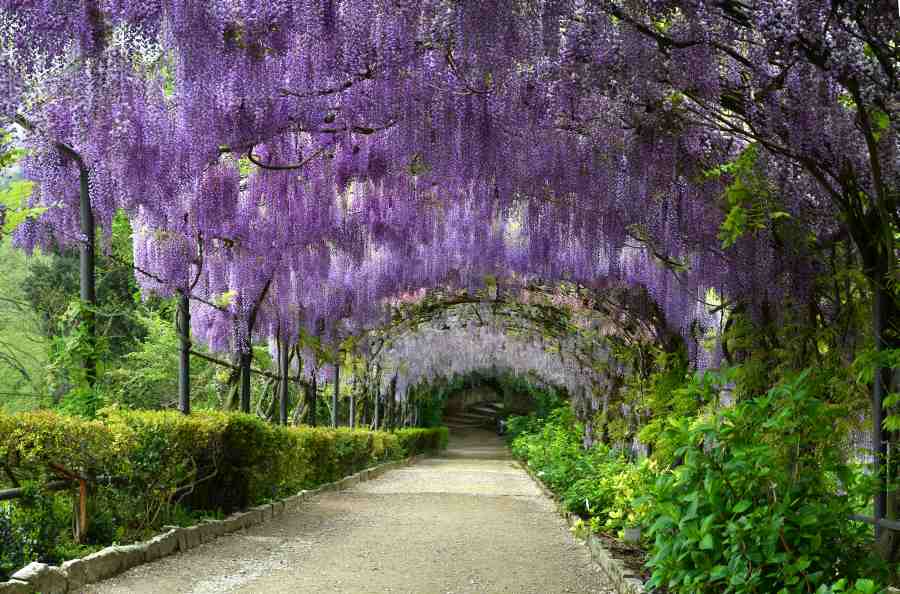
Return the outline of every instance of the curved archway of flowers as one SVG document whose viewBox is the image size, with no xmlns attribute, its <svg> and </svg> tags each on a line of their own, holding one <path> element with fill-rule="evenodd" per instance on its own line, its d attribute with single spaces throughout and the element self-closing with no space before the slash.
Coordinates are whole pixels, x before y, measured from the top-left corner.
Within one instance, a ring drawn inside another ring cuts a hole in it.
<svg viewBox="0 0 900 594">
<path fill-rule="evenodd" d="M 488 289 L 476 292 L 440 290 L 408 294 L 396 300 L 392 322 L 371 331 L 358 343 L 365 360 L 365 373 L 377 393 L 390 400 L 416 399 L 420 386 L 436 384 L 454 377 L 482 377 L 515 376 L 537 384 L 561 389 L 570 398 L 580 418 L 588 424 L 601 409 L 609 418 L 641 414 L 621 402 L 620 390 L 635 361 L 627 356 L 629 349 L 661 348 L 671 350 L 683 348 L 682 337 L 668 329 L 658 307 L 643 288 L 618 286 L 595 290 L 568 283 L 502 289 L 493 281 Z"/>
</svg>

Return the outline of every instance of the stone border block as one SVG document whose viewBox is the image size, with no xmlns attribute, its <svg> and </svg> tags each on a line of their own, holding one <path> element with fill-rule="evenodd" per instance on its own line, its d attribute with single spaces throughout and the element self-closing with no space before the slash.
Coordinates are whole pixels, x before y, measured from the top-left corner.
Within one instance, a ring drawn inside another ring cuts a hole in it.
<svg viewBox="0 0 900 594">
<path fill-rule="evenodd" d="M 185 552 L 198 546 L 202 543 L 201 532 L 198 525 L 183 528 L 179 528 L 176 533 L 178 538 L 178 547 L 180 552 Z"/>
<path fill-rule="evenodd" d="M 148 543 L 143 542 L 127 545 L 117 546 L 121 559 L 121 571 L 125 571 L 131 568 L 145 563 L 148 549 Z"/>
<path fill-rule="evenodd" d="M 147 542 L 147 549 L 145 557 L 147 562 L 153 561 L 173 554 L 177 549 L 179 545 L 177 531 L 173 529 L 163 534 L 155 536 Z"/>
<path fill-rule="evenodd" d="M 258 523 L 262 523 L 267 521 L 272 518 L 272 508 L 271 504 L 263 504 L 250 509 L 254 512 L 259 515 Z"/>
<path fill-rule="evenodd" d="M 91 554 L 81 559 L 83 564 L 80 568 L 83 578 L 85 584 L 96 582 L 116 575 L 122 571 L 123 561 L 123 555 L 116 546 L 111 546 Z M 68 571 L 74 571 L 71 566 Z"/>
<path fill-rule="evenodd" d="M 35 591 L 33 587 L 28 583 L 17 580 L 12 580 L 5 582 L 0 582 L 0 594 L 33 594 Z"/>
<path fill-rule="evenodd" d="M 59 567 L 53 566 L 38 562 L 32 562 L 12 575 L 12 581 L 26 583 L 35 591 L 45 594 L 65 594 L 68 589 L 68 581 L 66 575 Z"/>
</svg>

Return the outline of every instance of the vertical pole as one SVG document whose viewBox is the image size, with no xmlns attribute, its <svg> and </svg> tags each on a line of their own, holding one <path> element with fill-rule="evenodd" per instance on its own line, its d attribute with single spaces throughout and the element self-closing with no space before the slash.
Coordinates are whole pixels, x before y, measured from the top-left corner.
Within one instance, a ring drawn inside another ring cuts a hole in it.
<svg viewBox="0 0 900 594">
<path fill-rule="evenodd" d="M 390 412 L 388 418 L 389 428 L 394 430 L 397 426 L 397 416 L 398 416 L 396 395 L 397 375 L 395 374 L 391 380 L 389 400 Z"/>
<path fill-rule="evenodd" d="M 331 424 L 332 428 L 336 428 L 338 421 L 338 407 L 340 391 L 340 363 L 335 363 L 335 383 L 332 398 L 332 413 Z"/>
<path fill-rule="evenodd" d="M 353 388 L 352 386 L 349 401 L 349 412 L 348 425 L 351 429 L 355 428 L 356 420 L 355 400 L 356 398 L 355 390 L 356 386 L 356 377 L 354 374 Z"/>
<path fill-rule="evenodd" d="M 251 372 L 252 352 L 248 350 L 247 352 L 242 352 L 240 356 L 240 369 L 241 375 L 240 398 L 240 409 L 242 413 L 250 413 L 251 387 Z M 250 348 L 248 344 L 248 349 Z"/>
<path fill-rule="evenodd" d="M 380 399 L 379 394 L 380 390 L 376 389 L 374 396 L 374 426 L 375 430 L 380 430 L 380 412 L 379 401 Z"/>
<path fill-rule="evenodd" d="M 317 389 L 316 374 L 314 370 L 311 376 L 311 381 L 308 388 L 308 401 L 309 405 L 308 412 L 308 425 L 315 427 L 317 424 L 316 412 L 317 406 Z"/>
<path fill-rule="evenodd" d="M 363 398 L 361 403 L 360 424 L 361 428 L 368 428 L 369 426 L 370 413 L 369 412 L 370 405 L 369 401 L 364 391 Z"/>
<path fill-rule="evenodd" d="M 189 299 L 187 289 L 180 291 L 178 304 L 176 324 L 180 340 L 179 379 L 179 410 L 186 415 L 190 414 L 191 409 L 190 396 L 190 353 L 191 345 Z"/>
<path fill-rule="evenodd" d="M 279 385 L 279 423 L 286 426 L 288 422 L 289 380 L 289 349 L 287 343 L 283 340 L 279 340 L 278 344 L 279 352 L 279 373 L 281 377 Z"/>
<path fill-rule="evenodd" d="M 97 373 L 96 344 L 96 329 L 93 308 L 97 304 L 95 288 L 95 224 L 90 201 L 89 184 L 89 171 L 79 156 L 77 160 L 80 170 L 80 229 L 83 236 L 79 249 L 80 261 L 80 300 L 91 309 L 83 313 L 83 321 L 86 327 L 90 348 L 83 362 L 86 379 L 89 386 L 93 387 L 96 383 Z"/>
</svg>

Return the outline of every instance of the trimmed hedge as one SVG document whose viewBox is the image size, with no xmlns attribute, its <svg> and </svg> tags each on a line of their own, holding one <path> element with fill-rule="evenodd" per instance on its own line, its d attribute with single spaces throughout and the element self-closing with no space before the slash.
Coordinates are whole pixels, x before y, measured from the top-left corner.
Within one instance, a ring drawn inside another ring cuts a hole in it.
<svg viewBox="0 0 900 594">
<path fill-rule="evenodd" d="M 81 476 L 115 480 L 109 494 L 128 498 L 141 512 L 134 520 L 146 528 L 158 522 L 166 510 L 179 503 L 191 510 L 228 512 L 332 481 L 375 464 L 446 447 L 448 429 L 405 429 L 392 433 L 361 430 L 273 426 L 253 416 L 235 413 L 201 412 L 187 416 L 174 412 L 106 410 L 100 420 L 89 421 L 50 412 L 0 415 L 0 462 L 39 481 L 54 477 L 51 467 L 53 463 Z"/>
<path fill-rule="evenodd" d="M 447 427 L 437 427 L 439 428 L 428 429 L 410 428 L 397 430 L 393 433 L 398 437 L 406 455 L 414 455 L 418 453 L 430 451 L 438 451 L 446 448 L 449 440 L 449 431 Z"/>
</svg>

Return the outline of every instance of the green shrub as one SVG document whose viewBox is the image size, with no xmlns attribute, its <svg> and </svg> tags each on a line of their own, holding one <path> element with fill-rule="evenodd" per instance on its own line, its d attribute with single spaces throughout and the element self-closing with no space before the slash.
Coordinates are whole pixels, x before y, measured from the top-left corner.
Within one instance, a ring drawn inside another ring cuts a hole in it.
<svg viewBox="0 0 900 594">
<path fill-rule="evenodd" d="M 568 511 L 589 519 L 593 531 L 617 531 L 629 525 L 637 525 L 641 514 L 636 497 L 642 494 L 655 477 L 650 461 L 633 464 L 622 454 L 599 442 L 588 449 L 583 448 L 583 427 L 576 422 L 571 407 L 567 405 L 553 410 L 544 419 L 537 415 L 510 418 L 509 426 L 516 436 L 512 442 L 513 454 L 524 460 L 540 479 L 559 497 Z"/>
<path fill-rule="evenodd" d="M 26 531 L 13 517 L 13 507 L 7 503 L 1 503 L 0 508 L 0 581 L 8 579 L 9 576 L 27 563 L 30 556 L 26 550 Z"/>
<path fill-rule="evenodd" d="M 860 579 L 854 583 L 850 583 L 846 579 L 842 579 L 831 585 L 825 585 L 821 586 L 816 590 L 816 594 L 883 594 L 889 590 L 880 586 L 871 579 Z"/>
<path fill-rule="evenodd" d="M 118 470 L 122 459 L 128 448 L 128 438 L 98 421 L 89 421 L 79 418 L 43 411 L 0 416 L 0 461 L 11 467 L 18 467 L 36 469 L 43 475 L 50 475 L 51 464 L 82 476 L 96 474 L 101 470 Z"/>
<path fill-rule="evenodd" d="M 83 556 L 100 547 L 73 543 L 70 533 L 72 501 L 68 494 L 41 492 L 38 484 L 32 482 L 24 485 L 25 496 L 15 502 L 0 503 L 0 581 L 4 581 L 29 562 L 36 561 L 58 564 L 74 556 Z"/>
<path fill-rule="evenodd" d="M 398 438 L 402 449 L 405 455 L 410 456 L 428 452 L 438 451 L 446 448 L 449 438 L 449 430 L 445 427 L 431 428 L 433 429 L 411 428 L 397 430 L 395 434 Z"/>
<path fill-rule="evenodd" d="M 531 428 L 538 431 L 521 433 L 512 441 L 512 450 L 514 455 L 527 461 L 528 465 L 545 484 L 557 495 L 562 495 L 569 487 L 588 474 L 588 460 L 582 446 L 582 428 L 576 424 L 571 407 L 567 405 L 553 410 L 544 421 L 531 421 Z M 512 425 L 520 430 L 523 423 L 513 420 Z"/>
<path fill-rule="evenodd" d="M 792 381 L 776 387 L 763 396 L 741 403 L 714 416 L 671 423 L 665 439 L 682 445 L 675 453 L 684 463 L 659 477 L 649 499 L 651 534 L 655 541 L 648 565 L 653 570 L 651 585 L 682 593 L 715 593 L 811 592 L 842 577 L 853 579 L 877 570 L 868 565 L 867 528 L 848 520 L 855 507 L 851 494 L 858 480 L 843 458 L 834 428 L 845 411 L 822 402 L 811 394 L 806 372 Z"/>
<path fill-rule="evenodd" d="M 92 530 L 101 538 L 121 538 L 124 532 L 134 534 L 173 520 L 181 507 L 198 512 L 228 512 L 335 480 L 381 461 L 391 460 L 447 446 L 447 428 L 406 429 L 393 433 L 360 430 L 273 426 L 254 416 L 234 413 L 202 412 L 186 416 L 176 412 L 130 411 L 111 408 L 101 411 L 99 419 L 92 421 L 46 412 L 0 416 L 0 461 L 37 484 L 56 477 L 51 464 L 92 480 L 94 492 L 91 511 L 99 520 Z"/>
<path fill-rule="evenodd" d="M 32 560 L 59 562 L 90 549 L 71 541 L 72 501 L 70 493 L 45 494 L 36 487 L 59 477 L 54 467 L 90 479 L 88 544 L 109 544 L 143 537 L 162 524 L 183 524 L 206 516 L 223 514 L 330 482 L 375 464 L 445 447 L 448 433 L 446 428 L 400 430 L 394 433 L 361 430 L 273 426 L 256 417 L 237 413 L 201 412 L 187 416 L 176 412 L 130 411 L 111 408 L 102 410 L 97 421 L 44 412 L 0 416 L 0 461 L 31 489 L 26 497 L 0 508 L 0 578 Z"/>
</svg>

